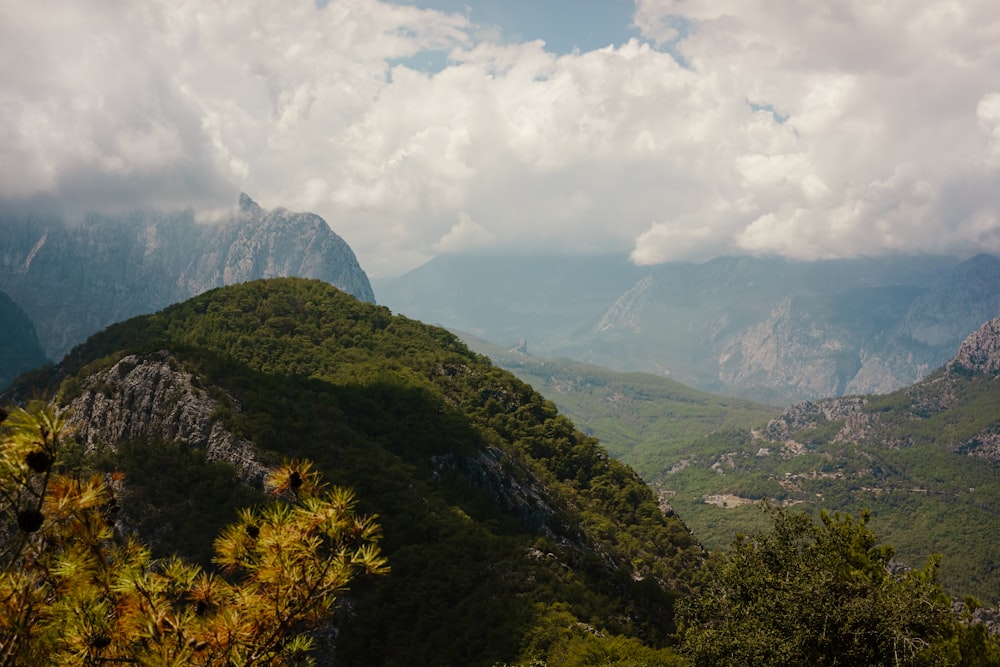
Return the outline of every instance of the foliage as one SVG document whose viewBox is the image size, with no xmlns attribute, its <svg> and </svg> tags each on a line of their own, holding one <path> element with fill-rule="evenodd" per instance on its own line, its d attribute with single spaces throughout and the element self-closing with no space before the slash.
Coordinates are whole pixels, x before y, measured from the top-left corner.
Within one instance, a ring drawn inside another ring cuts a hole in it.
<svg viewBox="0 0 1000 667">
<path fill-rule="evenodd" d="M 683 604 L 678 615 L 683 649 L 697 665 L 826 665 L 849 664 L 876 665 L 977 664 L 981 658 L 1000 659 L 997 643 L 982 632 L 960 625 L 952 615 L 951 602 L 939 586 L 935 559 L 920 571 L 892 572 L 892 548 L 881 544 L 868 527 L 866 513 L 857 521 L 848 515 L 824 514 L 818 526 L 807 514 L 795 514 L 768 506 L 773 530 L 736 540 L 728 552 L 718 557 L 703 592 Z"/>
<path fill-rule="evenodd" d="M 659 511 L 657 497 L 632 469 L 611 458 L 596 439 L 586 436 L 533 389 L 470 350 L 447 331 L 392 314 L 385 308 L 363 303 L 318 280 L 276 279 L 220 288 L 158 313 L 116 324 L 73 351 L 45 381 L 44 389 L 87 400 L 121 389 L 99 376 L 128 355 L 172 357 L 207 394 L 221 401 L 214 417 L 233 435 L 253 442 L 262 461 L 307 457 L 333 483 L 357 489 L 363 511 L 378 514 L 385 535 L 381 546 L 393 565 L 392 573 L 356 590 L 348 613 L 338 617 L 338 664 L 488 665 L 560 655 L 565 635 L 555 643 L 535 644 L 529 638 L 547 610 L 557 604 L 596 633 L 587 641 L 608 646 L 633 641 L 665 653 L 673 639 L 673 602 L 693 581 L 704 555 L 682 522 Z M 157 457 L 160 445 L 152 439 L 125 447 Z M 13 388 L 22 395 L 37 390 L 38 384 Z M 207 521 L 226 509 L 204 508 Z M 129 474 L 119 454 L 114 464 Z"/>
<path fill-rule="evenodd" d="M 470 345 L 533 386 L 558 406 L 559 410 L 587 432 L 599 438 L 614 456 L 634 467 L 646 478 L 661 471 L 664 457 L 686 454 L 709 433 L 757 423 L 763 424 L 777 413 L 776 408 L 738 399 L 714 395 L 693 389 L 668 378 L 640 372 L 616 372 L 593 365 L 562 359 L 516 356 L 500 347 L 474 340 Z"/>
<path fill-rule="evenodd" d="M 109 517 L 117 505 L 114 491 L 101 476 L 81 477 L 54 472 L 67 433 L 62 413 L 39 403 L 16 409 L 6 418 L 0 443 L 0 506 L 6 538 L 0 558 L 0 665 L 103 664 L 119 662 L 149 665 L 280 665 L 306 663 L 313 642 L 307 631 L 328 618 L 337 600 L 356 576 L 384 574 L 389 570 L 378 546 L 379 528 L 372 517 L 357 515 L 352 491 L 326 487 L 308 463 L 290 462 L 269 476 L 270 491 L 278 498 L 264 508 L 247 510 L 215 540 L 216 561 L 222 573 L 210 572 L 176 558 L 157 559 L 136 538 L 119 535 Z"/>
<path fill-rule="evenodd" d="M 236 469 L 226 462 L 208 459 L 205 451 L 182 442 L 165 442 L 156 437 L 146 440 L 126 441 L 95 455 L 77 457 L 63 466 L 71 474 L 103 474 L 122 481 L 114 487 L 118 508 L 115 520 L 141 535 L 155 558 L 163 558 L 175 553 L 196 564 L 210 566 L 215 555 L 213 540 L 238 514 L 240 508 L 260 504 L 267 499 L 263 489 L 253 489 L 240 483 Z M 72 443 L 63 450 L 75 448 Z"/>
<path fill-rule="evenodd" d="M 826 419 L 820 409 L 789 436 L 798 446 L 762 439 L 763 425 L 780 410 L 702 394 L 662 378 L 634 373 L 618 373 L 563 360 L 516 357 L 500 349 L 481 347 L 543 392 L 584 431 L 596 435 L 614 456 L 635 468 L 646 481 L 661 491 L 706 549 L 724 549 L 738 533 L 766 529 L 767 523 L 756 503 L 763 499 L 807 509 L 817 520 L 823 507 L 858 515 L 864 509 L 871 510 L 871 526 L 893 544 L 901 561 L 925 562 L 933 552 L 941 555 L 940 582 L 954 596 L 976 595 L 992 607 L 1000 604 L 1000 545 L 1000 492 L 995 463 L 967 454 L 969 446 L 1000 431 L 1000 392 L 995 378 L 984 375 L 937 372 L 915 386 L 886 395 L 866 397 L 864 415 L 878 421 L 877 427 L 854 442 L 838 436 L 845 419 Z"/>
</svg>

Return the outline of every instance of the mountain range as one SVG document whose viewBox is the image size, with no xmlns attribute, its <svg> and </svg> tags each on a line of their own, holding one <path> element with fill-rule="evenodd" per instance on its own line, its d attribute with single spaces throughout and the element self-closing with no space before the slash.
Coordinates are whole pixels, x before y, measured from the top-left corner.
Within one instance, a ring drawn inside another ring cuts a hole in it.
<svg viewBox="0 0 1000 667">
<path fill-rule="evenodd" d="M 362 584 L 343 608 L 329 639 L 341 664 L 495 664 L 559 656 L 559 664 L 590 664 L 588 655 L 623 664 L 672 664 L 673 601 L 698 585 L 705 553 L 762 524 L 760 502 L 857 513 L 870 508 L 877 532 L 895 545 L 901 563 L 919 563 L 940 552 L 948 592 L 1000 602 L 998 512 L 1000 319 L 981 323 L 1000 312 L 1000 262 L 995 258 L 904 257 L 806 263 L 744 257 L 640 269 L 619 258 L 439 258 L 404 278 L 378 282 L 381 307 L 350 248 L 316 215 L 264 210 L 244 194 L 237 213 L 217 223 L 199 223 L 192 214 L 89 217 L 79 224 L 0 216 L 0 310 L 10 342 L 0 360 L 0 382 L 51 357 L 62 361 L 22 375 L 2 398 L 8 402 L 46 394 L 70 411 L 79 444 L 64 464 L 123 480 L 120 530 L 138 532 L 156 549 L 209 563 L 211 538 L 239 507 L 259 501 L 264 471 L 286 457 L 315 459 L 327 479 L 357 489 L 365 511 L 380 515 L 393 573 L 385 582 Z M 615 368 L 656 370 L 656 374 L 618 372 L 579 361 L 542 357 L 552 351 Z M 412 318 L 456 325 L 468 346 L 451 333 Z M 724 398 L 676 381 L 734 395 Z M 520 380 L 468 347 L 513 370 Z M 319 277 L 259 280 L 284 274 Z"/>
<path fill-rule="evenodd" d="M 674 263 L 642 268 L 630 265 L 624 258 L 508 257 L 441 256 L 401 277 L 376 281 L 380 303 L 413 317 L 509 347 L 522 341 L 533 355 L 570 358 L 622 371 L 641 371 L 669 377 L 695 388 L 780 405 L 799 400 L 858 393 L 883 393 L 911 384 L 947 361 L 963 338 L 985 321 L 1000 314 L 1000 259 L 983 254 L 966 260 L 931 256 L 797 262 L 774 258 L 721 258 L 700 264 Z"/>
<path fill-rule="evenodd" d="M 119 528 L 140 533 L 160 554 L 177 551 L 194 560 L 207 560 L 213 534 L 234 518 L 237 506 L 259 499 L 262 470 L 283 459 L 310 459 L 330 482 L 355 489 L 363 513 L 378 515 L 391 574 L 360 587 L 338 612 L 337 664 L 488 665 L 558 656 L 560 664 L 589 664 L 583 656 L 605 655 L 612 663 L 676 664 L 668 645 L 673 629 L 673 601 L 694 582 L 704 554 L 684 524 L 661 510 L 657 497 L 633 470 L 609 457 L 597 441 L 579 432 L 533 389 L 470 350 L 451 334 L 360 301 L 322 281 L 282 278 L 218 288 L 167 309 L 110 326 L 81 345 L 59 363 L 21 377 L 4 396 L 5 401 L 52 394 L 71 415 L 79 446 L 61 457 L 67 466 L 104 473 L 118 480 Z"/>
<path fill-rule="evenodd" d="M 941 554 L 942 578 L 956 596 L 971 594 L 994 606 L 1000 599 L 1000 484 L 997 476 L 1000 454 L 1000 318 L 986 322 L 963 341 L 945 364 L 914 384 L 886 394 L 849 396 L 796 402 L 784 410 L 692 390 L 669 379 L 648 374 L 618 373 L 568 360 L 529 356 L 480 343 L 475 346 L 545 394 L 584 431 L 597 437 L 617 457 L 637 469 L 710 551 L 727 547 L 737 535 L 767 527 L 762 502 L 818 513 L 823 510 L 860 514 L 870 510 L 874 530 L 895 548 L 901 563 L 923 563 L 933 554 Z"/>
<path fill-rule="evenodd" d="M 700 264 L 674 263 L 639 268 L 622 257 L 492 256 L 443 255 L 401 277 L 377 280 L 378 300 L 399 313 L 510 347 L 519 343 L 536 355 L 566 357 L 616 370 L 651 372 L 702 390 L 783 406 L 797 400 L 861 393 L 883 393 L 911 384 L 945 362 L 962 339 L 987 319 L 1000 315 L 1000 260 L 985 254 L 965 260 L 933 256 L 797 262 L 774 258 L 721 258 Z M 350 247 L 318 215 L 264 209 L 244 194 L 233 212 L 214 222 L 202 222 L 190 211 L 172 214 L 143 211 L 115 216 L 89 214 L 77 223 L 41 216 L 0 214 L 0 288 L 30 319 L 46 359 L 57 359 L 92 333 L 124 318 L 153 311 L 218 286 L 266 277 L 295 276 L 320 278 L 368 302 L 377 296 Z M 38 360 L 19 351 L 12 357 L 32 361 L 10 366 L 0 356 L 0 380 L 12 377 Z"/>
<path fill-rule="evenodd" d="M 152 312 L 215 287 L 260 278 L 294 275 L 322 279 L 366 301 L 375 301 L 372 289 L 351 248 L 319 216 L 280 209 L 265 210 L 243 193 L 236 210 L 219 221 L 202 222 L 190 211 L 171 214 L 145 210 L 118 216 L 90 214 L 79 222 L 27 215 L 0 214 L 0 288 L 31 318 L 46 358 L 56 360 L 93 333 L 109 325 L 135 315 Z"/>
</svg>

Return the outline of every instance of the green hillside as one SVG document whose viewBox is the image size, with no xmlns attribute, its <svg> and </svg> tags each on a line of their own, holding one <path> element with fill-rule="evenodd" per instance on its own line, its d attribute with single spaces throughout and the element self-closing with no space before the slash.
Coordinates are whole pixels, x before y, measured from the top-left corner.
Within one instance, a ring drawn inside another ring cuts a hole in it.
<svg viewBox="0 0 1000 667">
<path fill-rule="evenodd" d="M 706 467 L 731 449 L 733 441 L 747 436 L 752 425 L 761 428 L 780 412 L 780 408 L 698 391 L 670 379 L 644 373 L 619 372 L 570 360 L 536 357 L 509 350 L 467 334 L 461 334 L 467 343 L 536 388 L 586 433 L 597 437 L 612 455 L 637 470 L 667 501 L 706 547 L 718 549 L 728 545 L 737 534 L 754 528 L 761 529 L 767 525 L 766 517 L 753 506 L 747 511 L 718 513 L 714 505 L 704 503 L 704 496 L 721 493 L 719 474 Z"/>
<path fill-rule="evenodd" d="M 496 362 L 536 388 L 556 404 L 559 409 L 588 433 L 600 439 L 614 456 L 626 462 L 646 477 L 654 477 L 663 471 L 664 457 L 687 453 L 709 433 L 767 421 L 780 409 L 739 399 L 719 396 L 695 390 L 675 381 L 646 373 L 613 371 L 597 366 L 564 359 L 541 359 L 523 356 L 489 354 Z"/>
<path fill-rule="evenodd" d="M 633 467 L 666 498 L 704 546 L 714 551 L 727 547 L 738 534 L 765 529 L 769 523 L 759 504 L 766 499 L 817 515 L 823 509 L 859 514 L 867 509 L 872 511 L 871 525 L 905 563 L 925 563 L 932 553 L 942 554 L 942 580 L 954 595 L 974 594 L 991 605 L 1000 602 L 1000 484 L 996 457 L 968 456 L 969 443 L 997 441 L 1000 430 L 1000 390 L 991 376 L 969 372 L 946 374 L 943 370 L 913 387 L 884 396 L 855 399 L 837 399 L 794 405 L 774 423 L 780 424 L 808 406 L 808 418 L 795 420 L 788 433 L 764 428 L 781 409 L 699 392 L 665 378 L 639 373 L 620 373 L 568 360 L 532 357 L 466 336 L 468 343 L 534 386 L 587 433 L 598 437 L 614 456 Z M 845 441 L 847 415 L 826 419 L 822 406 L 852 405 L 857 402 L 874 423 Z"/>
<path fill-rule="evenodd" d="M 361 512 L 377 514 L 384 531 L 382 546 L 392 569 L 388 576 L 360 587 L 338 619 L 337 665 L 487 665 L 540 658 L 555 664 L 672 664 L 673 601 L 697 575 L 703 553 L 683 524 L 659 511 L 656 496 L 631 469 L 609 457 L 596 440 L 581 433 L 535 390 L 473 352 L 447 331 L 395 316 L 384 308 L 362 303 L 322 282 L 278 278 L 219 289 L 157 313 L 112 326 L 73 351 L 59 366 L 41 370 L 14 387 L 9 397 L 59 389 L 64 402 L 141 404 L 141 387 L 130 383 L 136 369 L 159 363 L 189 373 L 198 395 L 218 402 L 211 418 L 237 437 L 249 440 L 264 463 L 299 456 L 315 461 L 330 482 L 355 488 Z M 233 519 L 235 507 L 248 501 L 243 492 L 234 493 L 236 470 L 184 445 L 164 445 L 164 436 L 152 435 L 106 444 L 102 455 L 80 464 L 124 472 L 127 492 L 124 512 L 166 550 L 181 548 L 189 557 L 205 559 L 202 538 Z"/>
</svg>

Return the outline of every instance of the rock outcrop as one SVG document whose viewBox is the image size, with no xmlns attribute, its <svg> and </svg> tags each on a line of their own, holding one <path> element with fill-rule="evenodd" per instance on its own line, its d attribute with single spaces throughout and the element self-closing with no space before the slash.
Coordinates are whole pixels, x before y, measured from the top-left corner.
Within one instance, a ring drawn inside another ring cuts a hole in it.
<svg viewBox="0 0 1000 667">
<path fill-rule="evenodd" d="M 948 373 L 959 372 L 991 374 L 1000 373 L 1000 317 L 989 321 L 965 339 L 955 357 L 947 364 L 946 369 Z"/>
<path fill-rule="evenodd" d="M 79 394 L 69 402 L 69 423 L 81 443 L 90 451 L 101 445 L 113 445 L 130 440 L 154 438 L 167 442 L 184 443 L 205 450 L 208 460 L 223 461 L 235 466 L 243 483 L 260 487 L 267 469 L 258 461 L 254 444 L 227 431 L 220 414 L 227 410 L 238 411 L 238 404 L 231 396 L 218 400 L 196 386 L 195 378 L 166 352 L 148 356 L 127 355 L 110 367 L 80 381 Z"/>
<path fill-rule="evenodd" d="M 265 210 L 243 194 L 237 211 L 222 221 L 212 223 L 198 222 L 191 211 L 178 214 L 143 212 L 113 217 L 91 215 L 79 224 L 68 224 L 61 220 L 0 216 L 0 287 L 26 312 L 35 325 L 46 356 L 56 360 L 90 335 L 113 323 L 156 310 L 216 287 L 261 278 L 290 276 L 322 279 L 366 302 L 375 302 L 371 285 L 350 247 L 319 216 L 282 209 Z"/>
<path fill-rule="evenodd" d="M 900 400 L 896 416 L 914 420 L 926 418 L 934 414 L 960 406 L 959 383 L 978 376 L 1000 380 L 1000 318 L 987 321 L 963 341 L 954 357 L 938 371 L 926 379 L 899 391 Z M 852 396 L 813 401 L 801 401 L 790 406 L 768 424 L 761 434 L 762 439 L 773 442 L 787 442 L 799 433 L 806 433 L 815 438 L 818 430 L 826 428 L 821 437 L 825 440 L 857 443 L 876 440 L 891 446 L 906 446 L 908 439 L 894 436 L 886 430 L 884 421 L 878 412 L 865 409 L 871 399 L 865 396 Z M 951 445 L 954 451 L 1000 464 L 1000 434 L 995 427 L 990 427 Z"/>
</svg>

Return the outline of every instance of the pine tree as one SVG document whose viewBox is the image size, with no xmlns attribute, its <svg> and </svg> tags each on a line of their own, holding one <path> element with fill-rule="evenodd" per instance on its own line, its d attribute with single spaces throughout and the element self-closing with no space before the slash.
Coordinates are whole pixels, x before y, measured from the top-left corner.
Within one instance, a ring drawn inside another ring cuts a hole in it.
<svg viewBox="0 0 1000 667">
<path fill-rule="evenodd" d="M 389 569 L 378 547 L 379 527 L 374 517 L 357 515 L 352 491 L 324 485 L 309 462 L 289 462 L 274 470 L 266 482 L 275 500 L 263 508 L 247 509 L 215 541 L 217 571 L 209 571 L 176 558 L 158 559 L 135 537 L 118 534 L 111 519 L 117 504 L 112 488 L 102 476 L 83 478 L 55 472 L 64 441 L 69 437 L 63 415 L 55 408 L 37 402 L 6 414 L 0 435 L 0 665 L 104 664 L 181 665 L 275 665 L 308 664 L 313 641 L 308 631 L 330 616 L 336 603 L 357 576 L 385 574 Z"/>
</svg>

